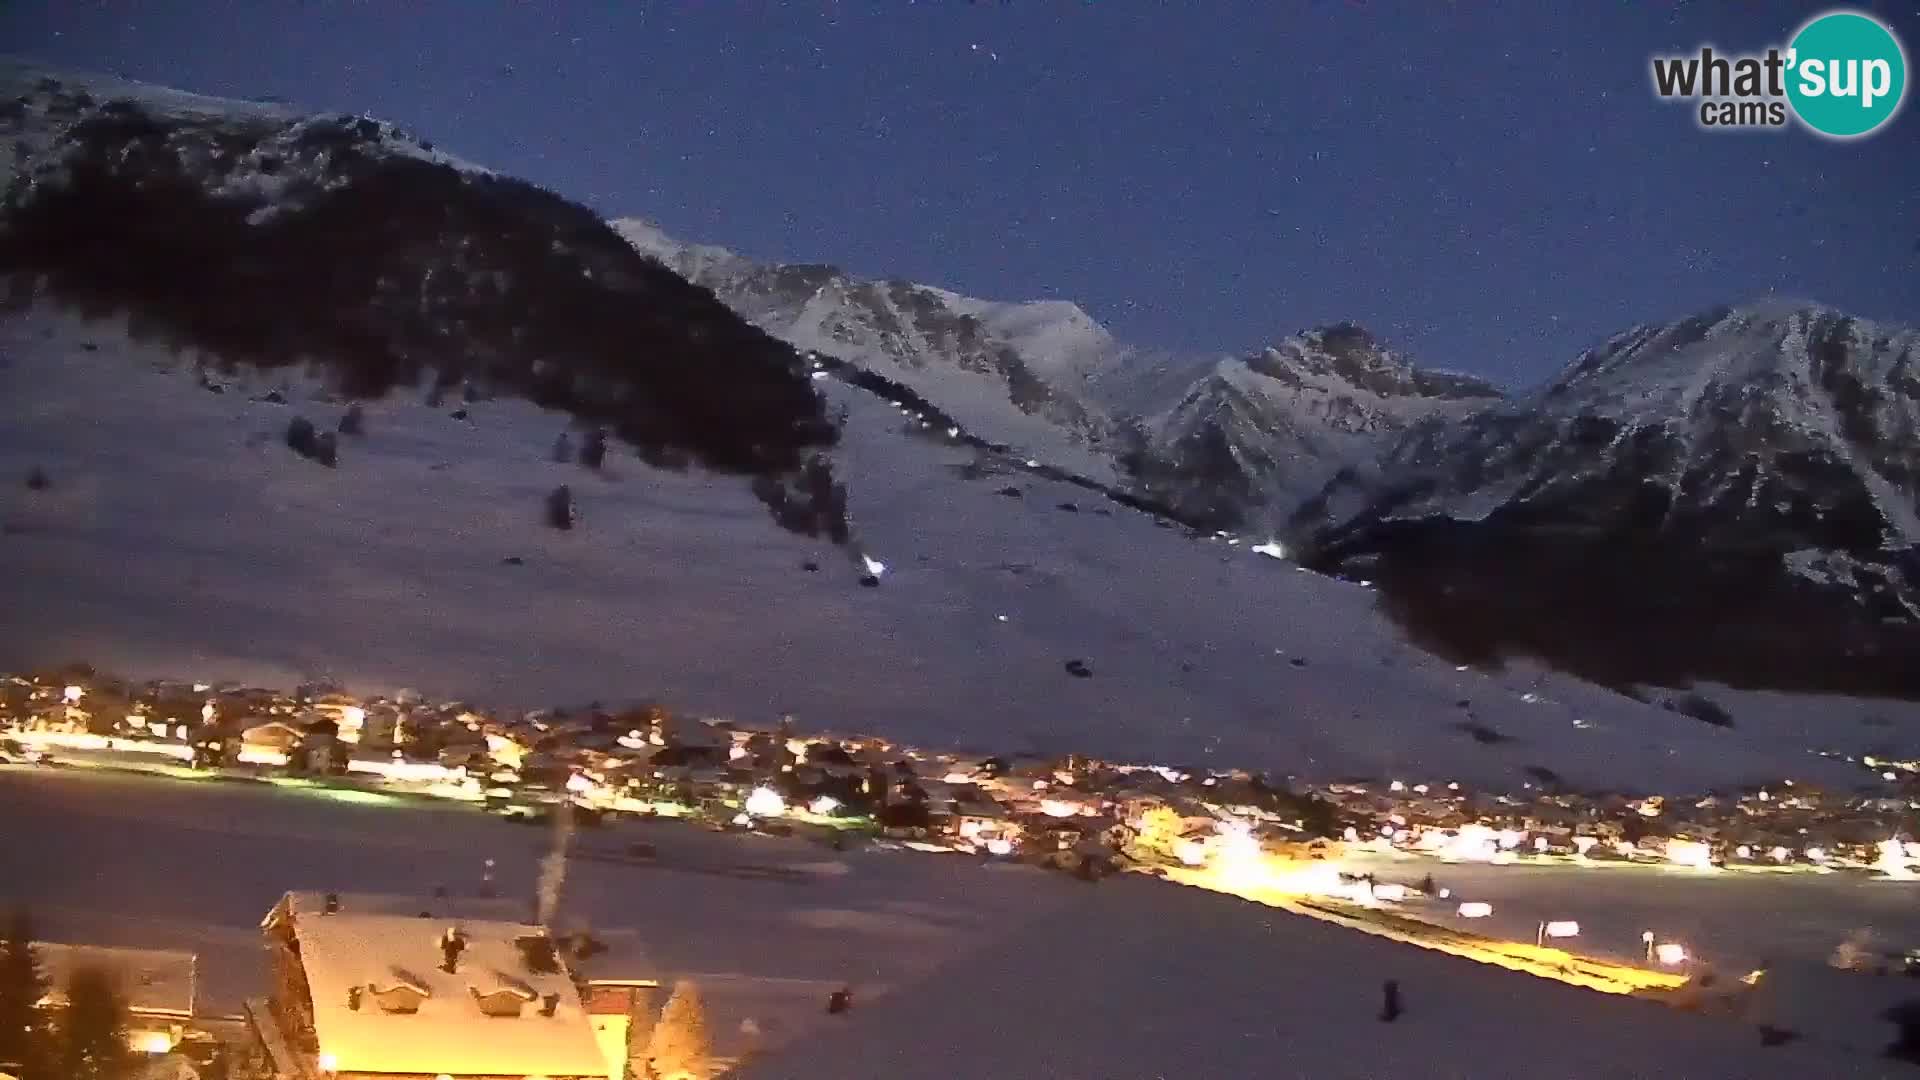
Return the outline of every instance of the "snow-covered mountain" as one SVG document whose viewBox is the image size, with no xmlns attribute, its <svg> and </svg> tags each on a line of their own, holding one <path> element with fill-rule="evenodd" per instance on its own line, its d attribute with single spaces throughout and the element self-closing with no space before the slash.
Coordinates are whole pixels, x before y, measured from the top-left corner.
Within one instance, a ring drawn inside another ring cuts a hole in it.
<svg viewBox="0 0 1920 1080">
<path fill-rule="evenodd" d="M 614 221 L 614 227 L 641 251 L 712 292 L 744 319 L 798 348 L 828 354 L 899 383 L 930 400 L 977 435 L 1102 482 L 1117 480 L 1111 450 L 1112 420 L 1081 392 L 1089 375 L 1106 365 L 1119 349 L 1108 333 L 1075 305 L 1051 302 L 1010 304 L 981 301 L 906 281 L 857 279 L 830 265 L 761 264 L 716 246 L 681 243 L 643 219 Z"/>
<path fill-rule="evenodd" d="M 101 78 L 48 75 L 12 62 L 0 67 L 0 132 L 15 140 L 0 236 L 0 266 L 21 302 L 37 296 L 95 315 L 124 314 L 130 334 L 226 367 L 321 368 L 345 393 L 367 396 L 424 384 L 471 401 L 505 393 L 567 410 L 582 424 L 608 429 L 663 466 L 694 462 L 756 478 L 754 488 L 782 523 L 803 532 L 846 531 L 837 488 L 817 454 L 837 438 L 805 361 L 794 349 L 743 323 L 709 294 L 641 255 L 589 210 L 522 182 L 471 168 L 371 117 L 305 115 L 274 106 L 223 102 Z"/>
<path fill-rule="evenodd" d="M 0 260 L 11 303 L 0 319 L 0 570 L 12 591 L 0 631 L 0 668 L 85 660 L 136 675 L 297 683 L 314 677 L 520 706 L 653 696 L 680 706 L 757 719 L 792 711 L 811 726 L 873 731 L 935 745 L 1065 750 L 1287 773 L 1687 790 L 1795 776 L 1846 786 L 1857 774 L 1809 750 L 1867 751 L 1920 719 L 1914 707 L 1707 689 L 1739 722 L 1717 727 L 1525 663 L 1483 674 L 1409 644 L 1366 586 L 1328 579 L 1229 542 L 1198 539 L 1003 441 L 956 429 L 1028 416 L 1041 432 L 1074 430 L 1038 413 L 988 411 L 981 396 L 929 378 L 924 408 L 757 331 L 584 210 L 530 186 L 468 168 L 378 126 L 150 93 L 65 76 L 19 89 L 28 102 L 0 124 L 31 147 L 0 215 Z M 938 307 L 890 341 L 923 341 L 949 310 L 982 339 L 1031 350 L 1020 365 L 1044 385 L 1090 363 L 1085 326 L 1058 311 L 989 308 L 928 292 Z M 1448 393 L 1325 345 L 1283 370 L 1374 395 L 1448 399 Z M 1366 409 L 1325 409 L 1279 400 L 1366 432 Z M 580 460 L 587 426 L 613 431 L 603 460 Z M 917 370 L 911 352 L 887 355 L 902 384 Z M 986 358 L 975 390 L 1007 374 Z M 914 312 L 889 290 L 882 312 Z M 957 423 L 924 427 L 935 407 Z"/>
<path fill-rule="evenodd" d="M 1172 407 L 1148 421 L 1132 470 L 1145 493 L 1174 507 L 1184 518 L 1215 529 L 1273 530 L 1336 475 L 1371 463 L 1392 438 L 1417 421 L 1431 418 L 1454 419 L 1499 400 L 1502 393 L 1489 383 L 1467 376 L 1421 370 L 1356 326 L 1344 324 L 1305 331 L 1247 358 L 1223 360 L 1190 387 Z"/>
<path fill-rule="evenodd" d="M 1322 563 L 1420 582 L 1421 603 L 1445 609 L 1434 590 L 1456 572 L 1471 607 L 1498 592 L 1507 634 L 1539 636 L 1546 651 L 1583 663 L 1814 685 L 1920 689 L 1914 626 L 1920 605 L 1920 330 L 1869 323 L 1817 304 L 1770 300 L 1627 331 L 1584 353 L 1556 378 L 1529 396 L 1459 422 L 1418 426 L 1388 454 L 1377 482 L 1356 492 L 1332 485 L 1316 545 Z M 1465 620 L 1429 611 L 1471 637 Z M 1610 627 L 1624 634 L 1620 642 L 1580 641 L 1605 637 Z M 1536 614 L 1516 617 L 1515 602 Z"/>
<path fill-rule="evenodd" d="M 908 282 L 857 279 L 831 266 L 759 263 L 717 246 L 681 242 L 643 219 L 624 219 L 614 224 L 636 247 L 714 293 L 750 322 L 799 348 L 829 354 L 913 388 L 980 436 L 1082 476 L 1130 489 L 1192 526 L 1270 532 L 1338 471 L 1369 463 L 1410 423 L 1429 416 L 1457 416 L 1500 398 L 1497 388 L 1474 378 L 1423 370 L 1349 323 L 1301 332 L 1251 357 L 1210 360 L 1154 353 L 1122 343 L 1077 305 L 1061 301 L 995 302 Z"/>
</svg>

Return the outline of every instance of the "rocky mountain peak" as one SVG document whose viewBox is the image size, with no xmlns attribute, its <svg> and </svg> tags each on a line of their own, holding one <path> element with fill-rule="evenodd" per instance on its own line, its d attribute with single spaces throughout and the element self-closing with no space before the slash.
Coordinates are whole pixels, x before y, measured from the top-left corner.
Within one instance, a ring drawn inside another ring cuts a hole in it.
<svg viewBox="0 0 1920 1080">
<path fill-rule="evenodd" d="M 1818 304 L 1770 299 L 1625 331 L 1587 351 L 1537 392 L 1454 423 L 1416 426 L 1387 453 L 1378 478 L 1324 491 L 1314 505 L 1339 508 L 1313 542 L 1327 567 L 1374 565 L 1403 586 L 1402 608 L 1436 613 L 1436 626 L 1466 618 L 1457 601 L 1428 588 L 1452 578 L 1455 593 L 1498 611 L 1510 589 L 1531 589 L 1533 599 L 1506 610 L 1504 636 L 1574 664 L 1590 662 L 1592 641 L 1560 638 L 1550 624 L 1580 610 L 1593 625 L 1673 624 L 1662 654 L 1616 655 L 1606 661 L 1616 673 L 1661 670 L 1670 676 L 1760 680 L 1760 657 L 1805 685 L 1895 686 L 1903 669 L 1888 650 L 1920 649 L 1908 630 L 1920 611 L 1920 330 L 1876 324 Z M 1736 635 L 1708 609 L 1736 602 L 1755 622 Z M 1689 638 L 1714 628 L 1727 640 L 1742 639 L 1746 651 Z M 1831 639 L 1816 646 L 1803 633 L 1815 625 Z"/>
</svg>

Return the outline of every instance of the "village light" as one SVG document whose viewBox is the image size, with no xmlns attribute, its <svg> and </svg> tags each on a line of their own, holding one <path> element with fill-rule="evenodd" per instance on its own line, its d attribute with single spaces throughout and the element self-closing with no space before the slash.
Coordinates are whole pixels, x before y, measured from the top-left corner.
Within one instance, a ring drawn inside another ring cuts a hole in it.
<svg viewBox="0 0 1920 1080">
<path fill-rule="evenodd" d="M 758 817 L 774 817 L 783 814 L 786 808 L 785 800 L 770 788 L 757 786 L 748 796 L 744 808 L 746 813 Z"/>
<path fill-rule="evenodd" d="M 840 805 L 839 801 L 831 796 L 822 795 L 815 798 L 809 805 L 810 812 L 814 814 L 824 816 L 832 814 Z"/>
<path fill-rule="evenodd" d="M 1489 917 L 1493 911 L 1492 905 L 1486 902 L 1474 901 L 1460 903 L 1457 912 L 1460 917 L 1469 919 Z"/>
<path fill-rule="evenodd" d="M 1888 878 L 1897 879 L 1910 879 L 1915 876 L 1907 861 L 1907 854 L 1904 846 L 1896 839 L 1890 839 L 1879 842 L 1876 846 L 1878 856 L 1873 866 Z"/>
<path fill-rule="evenodd" d="M 1821 863 L 1826 860 L 1827 854 L 1823 848 L 1816 846 L 1810 846 L 1805 851 L 1805 855 L 1808 860 L 1817 863 Z"/>
<path fill-rule="evenodd" d="M 989 853 L 998 856 L 1003 856 L 1011 854 L 1013 850 L 1013 843 L 1005 838 L 995 837 L 986 841 L 986 847 Z"/>
<path fill-rule="evenodd" d="M 1689 958 L 1689 954 L 1684 946 L 1676 942 L 1661 942 L 1654 946 L 1655 956 L 1662 965 L 1675 966 L 1685 963 Z"/>
<path fill-rule="evenodd" d="M 64 701 L 69 704 L 76 704 L 81 701 L 85 694 L 84 688 L 77 685 L 69 685 L 64 688 L 63 695 Z"/>
<path fill-rule="evenodd" d="M 1700 869 L 1707 869 L 1711 867 L 1711 848 L 1703 843 L 1682 839 L 1672 839 L 1667 843 L 1666 856 L 1668 861 L 1676 865 Z"/>
<path fill-rule="evenodd" d="M 1040 804 L 1041 811 L 1048 816 L 1058 818 L 1065 818 L 1075 816 L 1078 812 L 1078 807 L 1073 803 L 1062 800 L 1050 799 L 1043 799 Z"/>
<path fill-rule="evenodd" d="M 173 1047 L 172 1040 L 167 1032 L 159 1031 L 146 1031 L 129 1034 L 128 1041 L 130 1047 L 135 1053 L 154 1054 L 167 1054 Z"/>
<path fill-rule="evenodd" d="M 877 578 L 884 574 L 887 568 L 884 563 L 869 556 L 862 554 L 862 560 L 866 572 L 873 577 Z"/>
</svg>

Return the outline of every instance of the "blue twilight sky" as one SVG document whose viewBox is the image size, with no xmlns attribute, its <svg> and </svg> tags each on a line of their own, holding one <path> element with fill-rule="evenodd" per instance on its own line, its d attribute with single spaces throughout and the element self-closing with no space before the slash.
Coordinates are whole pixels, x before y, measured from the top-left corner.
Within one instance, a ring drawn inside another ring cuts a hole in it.
<svg viewBox="0 0 1920 1080">
<path fill-rule="evenodd" d="M 647 215 L 681 238 L 722 243 L 755 257 L 836 263 L 863 274 L 905 277 L 988 297 L 1075 299 L 1126 340 L 1184 350 L 1239 351 L 1311 324 L 1353 318 L 1430 363 L 1520 382 L 1544 376 L 1592 340 L 1628 325 L 1775 291 L 1825 300 L 1864 316 L 1920 323 L 1920 105 L 1865 142 L 1831 143 L 1801 131 L 1704 134 L 1683 105 L 1655 101 L 1647 69 L 1650 53 L 1776 45 L 1825 4 L 1526 2 L 1052 2 L 716 3 L 256 2 L 0 3 L 0 48 L 61 66 L 97 69 L 217 95 L 262 96 L 386 116 L 468 158 L 520 175 L 614 215 Z M 1920 0 L 1870 5 L 1920 58 Z"/>
</svg>

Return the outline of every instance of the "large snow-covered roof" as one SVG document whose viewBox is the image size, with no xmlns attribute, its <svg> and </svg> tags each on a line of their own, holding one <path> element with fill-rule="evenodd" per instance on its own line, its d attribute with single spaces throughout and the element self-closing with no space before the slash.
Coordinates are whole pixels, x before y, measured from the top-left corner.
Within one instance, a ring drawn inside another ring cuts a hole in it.
<svg viewBox="0 0 1920 1080">
<path fill-rule="evenodd" d="M 545 931 L 522 923 L 361 913 L 343 896 L 338 914 L 326 914 L 320 894 L 289 893 L 274 914 L 290 922 L 311 994 L 320 1059 L 338 1071 L 438 1075 L 606 1076 L 610 1070 L 562 958 L 557 957 L 554 972 L 530 971 L 515 939 Z M 426 992 L 415 1013 L 388 1013 L 375 1002 L 372 990 L 403 985 Z M 505 990 L 527 998 L 519 1016 L 487 1016 L 475 997 Z M 456 926 L 467 942 L 451 975 L 442 969 L 441 936 Z M 559 998 L 553 1016 L 543 1015 L 542 1000 L 550 994 Z M 349 989 L 360 988 L 358 1008 L 351 1007 Z"/>
<path fill-rule="evenodd" d="M 1830 1045 L 1762 1048 L 1752 1028 L 1724 1018 L 1685 1014 L 1655 1003 L 1605 995 L 1394 943 L 1207 893 L 1123 878 L 1099 886 L 1086 900 L 915 986 L 857 1006 L 845 1019 L 740 1072 L 742 1080 L 845 1080 L 905 1076 L 1144 1079 L 1156 1078 L 1538 1077 L 1831 1077 L 1884 1075 L 1882 1063 Z M 1403 1013 L 1393 1024 L 1379 1019 L 1386 980 L 1397 980 Z"/>
</svg>

